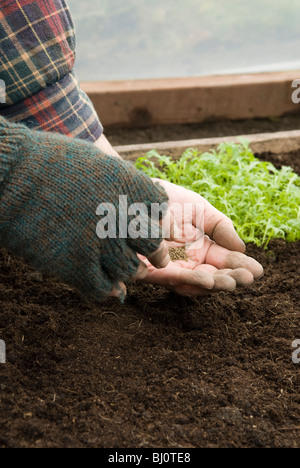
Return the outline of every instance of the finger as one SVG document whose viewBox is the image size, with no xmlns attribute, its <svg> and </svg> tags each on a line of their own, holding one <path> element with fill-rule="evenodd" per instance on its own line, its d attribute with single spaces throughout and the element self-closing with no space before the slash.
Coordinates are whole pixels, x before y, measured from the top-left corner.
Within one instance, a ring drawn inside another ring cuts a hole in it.
<svg viewBox="0 0 300 468">
<path fill-rule="evenodd" d="M 233 252 L 226 256 L 225 263 L 226 267 L 234 269 L 239 269 L 241 268 L 247 270 L 252 273 L 253 277 L 256 279 L 262 277 L 264 273 L 263 266 L 253 258 L 241 253 L 237 252 Z"/>
<path fill-rule="evenodd" d="M 171 261 L 166 268 L 158 270 L 148 265 L 148 275 L 144 281 L 144 282 L 158 285 L 174 289 L 175 286 L 184 285 L 188 285 L 195 286 L 199 289 L 200 288 L 211 289 L 214 285 L 214 278 L 209 272 L 205 271 L 197 271 L 191 268 L 187 261 L 186 263 L 187 268 L 182 267 L 179 263 Z"/>
<path fill-rule="evenodd" d="M 216 244 L 212 244 L 209 249 L 206 256 L 206 262 L 214 266 L 219 269 L 229 268 L 234 270 L 235 269 L 242 268 L 251 272 L 255 279 L 260 278 L 263 274 L 263 268 L 261 264 L 251 257 L 239 252 L 231 252 L 224 248 Z"/>
<path fill-rule="evenodd" d="M 148 275 L 148 269 L 146 264 L 142 261 L 141 262 L 138 269 L 136 273 L 133 277 L 132 279 L 135 280 L 140 280 L 145 279 Z"/>
<path fill-rule="evenodd" d="M 180 284 L 193 286 L 197 286 L 198 288 L 211 289 L 215 286 L 215 281 L 212 275 L 206 271 L 196 270 L 185 269 L 181 269 L 180 272 L 179 278 Z"/>
<path fill-rule="evenodd" d="M 217 274 L 214 276 L 214 280 L 215 284 L 214 287 L 214 291 L 232 291 L 236 288 L 237 284 L 235 280 L 235 279 L 228 275 L 224 274 Z"/>
<path fill-rule="evenodd" d="M 228 292 L 233 291 L 236 287 L 236 283 L 234 279 L 227 275 L 221 275 L 214 276 L 214 287 L 210 289 L 201 287 L 200 285 L 196 285 L 186 284 L 179 285 L 174 288 L 175 292 L 182 295 L 193 297 L 201 296 L 223 291 Z"/>
<path fill-rule="evenodd" d="M 244 253 L 246 249 L 245 243 L 241 240 L 236 231 L 231 220 L 225 217 L 218 222 L 215 226 L 212 233 L 212 238 L 217 244 L 230 250 L 239 252 Z"/>
<path fill-rule="evenodd" d="M 230 268 L 219 270 L 215 267 L 211 265 L 205 264 L 201 265 L 200 265 L 195 268 L 197 270 L 201 270 L 210 272 L 214 277 L 218 275 L 227 275 L 231 277 L 235 280 L 237 286 L 244 286 L 252 284 L 254 280 L 254 278 L 251 272 L 247 270 L 242 268 L 238 268 L 234 270 Z"/>
<path fill-rule="evenodd" d="M 149 256 L 148 257 L 148 261 L 149 260 L 151 264 L 157 268 L 165 268 L 169 263 L 171 259 L 170 258 L 168 250 L 168 246 L 165 241 L 162 241 L 157 251 L 153 254 Z"/>
<path fill-rule="evenodd" d="M 253 283 L 254 281 L 254 277 L 251 272 L 243 268 L 238 268 L 233 270 L 229 269 L 221 270 L 220 269 L 218 273 L 215 274 L 225 274 L 233 278 L 238 286 L 247 286 Z"/>
<path fill-rule="evenodd" d="M 232 251 L 237 251 L 243 253 L 245 252 L 246 248 L 244 243 L 238 235 L 235 229 L 231 220 L 226 216 L 210 204 L 207 200 L 203 199 L 204 207 L 205 210 L 204 223 L 205 232 L 219 245 Z"/>
<path fill-rule="evenodd" d="M 229 276 L 219 274 L 221 275 L 214 276 L 214 287 L 211 289 L 203 288 L 185 284 L 186 285 L 180 285 L 175 287 L 174 289 L 177 294 L 191 297 L 206 296 L 213 293 L 222 292 L 220 291 L 228 292 L 233 291 L 236 287 L 236 283 L 234 279 Z"/>
<path fill-rule="evenodd" d="M 215 284 L 213 290 L 216 291 L 231 291 L 235 289 L 237 285 L 234 275 L 231 275 L 232 271 L 231 269 L 227 269 L 219 270 L 215 267 L 207 264 L 196 266 L 195 270 L 199 271 L 208 272 L 212 275 Z"/>
<path fill-rule="evenodd" d="M 113 287 L 109 296 L 112 297 L 118 298 L 121 302 L 122 303 L 124 303 L 125 298 L 127 294 L 127 290 L 126 285 L 122 282 L 115 282 L 114 286 Z"/>
</svg>

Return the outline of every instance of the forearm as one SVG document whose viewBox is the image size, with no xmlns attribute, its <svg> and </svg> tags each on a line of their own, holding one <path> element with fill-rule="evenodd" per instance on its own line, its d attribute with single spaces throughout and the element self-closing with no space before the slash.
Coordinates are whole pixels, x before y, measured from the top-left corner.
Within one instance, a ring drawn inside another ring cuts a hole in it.
<svg viewBox="0 0 300 468">
<path fill-rule="evenodd" d="M 117 152 L 111 145 L 103 133 L 100 138 L 96 140 L 95 144 L 103 153 L 108 154 L 115 157 L 122 159 L 122 158 Z"/>
</svg>

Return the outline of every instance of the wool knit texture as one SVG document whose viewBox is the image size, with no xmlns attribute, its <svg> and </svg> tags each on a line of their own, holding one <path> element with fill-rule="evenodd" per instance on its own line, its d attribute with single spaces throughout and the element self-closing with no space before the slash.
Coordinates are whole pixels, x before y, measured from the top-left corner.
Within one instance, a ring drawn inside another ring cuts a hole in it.
<svg viewBox="0 0 300 468">
<path fill-rule="evenodd" d="M 149 177 L 136 170 L 131 163 L 103 154 L 93 144 L 51 133 L 32 131 L 21 125 L 11 123 L 0 116 L 0 244 L 14 254 L 25 258 L 34 268 L 58 277 L 63 281 L 76 287 L 83 295 L 99 302 L 107 297 L 117 281 L 127 281 L 135 275 L 140 262 L 135 252 L 148 256 L 157 250 L 162 239 L 160 227 L 158 238 L 137 239 L 121 237 L 100 239 L 95 232 L 100 218 L 95 214 L 100 203 L 109 203 L 118 208 L 120 194 L 128 196 L 128 205 L 135 203 L 144 203 L 150 215 L 151 204 L 157 203 L 166 205 L 168 198 L 163 188 L 153 183 Z M 128 225 L 132 218 L 128 217 Z"/>
</svg>

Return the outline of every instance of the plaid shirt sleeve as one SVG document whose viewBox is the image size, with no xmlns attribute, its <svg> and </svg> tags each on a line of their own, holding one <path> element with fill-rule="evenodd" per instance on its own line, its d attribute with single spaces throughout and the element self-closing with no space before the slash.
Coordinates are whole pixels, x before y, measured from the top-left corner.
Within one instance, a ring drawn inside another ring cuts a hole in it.
<svg viewBox="0 0 300 468">
<path fill-rule="evenodd" d="M 75 58 L 75 34 L 70 12 L 65 0 L 1 0 L 0 19 L 0 86 L 5 87 L 5 103 L 1 103 L 4 99 L 0 99 L 0 114 L 12 121 L 22 123 L 35 130 L 58 132 L 73 137 L 94 141 L 99 138 L 103 130 L 91 101 L 81 89 L 73 69 Z"/>
</svg>

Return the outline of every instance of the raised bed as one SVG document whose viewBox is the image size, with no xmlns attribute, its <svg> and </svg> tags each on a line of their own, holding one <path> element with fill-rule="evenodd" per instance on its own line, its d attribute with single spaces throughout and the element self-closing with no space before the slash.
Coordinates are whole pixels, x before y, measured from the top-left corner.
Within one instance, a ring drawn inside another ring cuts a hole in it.
<svg viewBox="0 0 300 468">
<path fill-rule="evenodd" d="M 253 152 L 257 155 L 261 155 L 265 153 L 281 154 L 284 153 L 288 154 L 300 150 L 300 130 L 292 130 L 290 131 L 260 134 L 240 135 L 225 137 L 186 140 L 178 141 L 168 141 L 153 143 L 148 143 L 133 145 L 129 145 L 115 146 L 116 151 L 125 159 L 134 161 L 140 156 L 154 148 L 158 151 L 171 156 L 175 159 L 181 156 L 182 152 L 188 148 L 195 148 L 201 152 L 209 151 L 211 149 L 215 149 L 223 142 L 238 142 L 242 139 L 248 141 Z"/>
<path fill-rule="evenodd" d="M 293 81 L 299 78 L 300 71 L 241 75 L 214 76 L 166 79 L 123 81 L 119 82 L 86 82 L 81 85 L 92 100 L 105 128 L 126 127 L 147 127 L 155 125 L 199 123 L 211 120 L 226 119 L 230 120 L 277 117 L 290 113 L 299 113 L 299 109 L 292 99 L 292 95 L 295 90 L 292 86 Z"/>
<path fill-rule="evenodd" d="M 300 243 L 288 244 L 283 241 L 272 241 L 267 252 L 249 244 L 248 252 L 264 264 L 265 277 L 248 288 L 228 294 L 222 293 L 207 298 L 195 300 L 175 296 L 162 289 L 140 285 L 131 285 L 124 306 L 112 298 L 100 306 L 82 303 L 76 292 L 56 281 L 36 282 L 29 268 L 21 261 L 11 259 L 5 251 L 0 252 L 0 281 L 1 299 L 0 332 L 7 345 L 7 364 L 1 366 L 0 447 L 295 447 L 299 447 L 299 427 L 300 407 L 299 392 L 300 378 L 299 367 L 292 362 L 292 342 L 299 337 L 300 309 L 299 252 Z M 300 173 L 299 152 L 261 155 L 277 164 L 289 164 Z"/>
<path fill-rule="evenodd" d="M 73 289 L 55 280 L 40 282 L 24 262 L 10 257 L 6 251 L 0 251 L 0 338 L 6 341 L 8 363 L 0 366 L 0 447 L 155 447 L 174 448 L 209 447 L 300 447 L 300 399 L 299 395 L 300 367 L 292 362 L 292 342 L 299 338 L 300 313 L 299 242 L 291 244 L 276 240 L 271 242 L 267 251 L 249 244 L 247 251 L 264 265 L 266 276 L 246 289 L 193 300 L 174 295 L 163 289 L 146 285 L 132 284 L 128 286 L 128 296 L 124 305 L 111 298 L 100 306 L 84 303 Z M 286 134 L 256 136 L 250 144 L 261 159 L 270 160 L 276 165 L 290 165 L 300 174 L 299 131 Z M 184 147 L 195 146 L 204 150 L 215 146 L 219 141 L 190 141 L 149 146 L 179 155 Z M 148 148 L 117 148 L 126 157 L 133 160 Z"/>
</svg>

